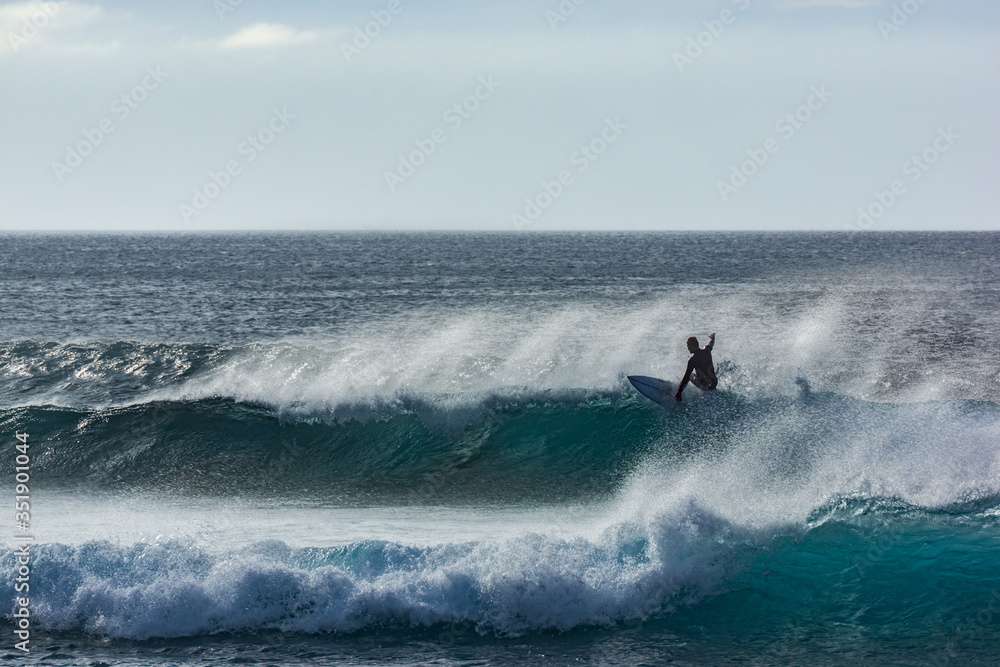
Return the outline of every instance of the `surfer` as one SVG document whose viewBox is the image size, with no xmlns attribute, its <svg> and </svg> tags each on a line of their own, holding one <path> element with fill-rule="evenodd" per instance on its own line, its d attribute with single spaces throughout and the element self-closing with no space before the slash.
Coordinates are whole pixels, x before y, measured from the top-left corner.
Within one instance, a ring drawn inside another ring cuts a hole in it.
<svg viewBox="0 0 1000 667">
<path fill-rule="evenodd" d="M 692 355 L 689 360 L 684 376 L 675 395 L 676 402 L 682 402 L 682 392 L 689 382 L 700 389 L 705 390 L 714 390 L 718 382 L 714 367 L 711 351 L 714 345 L 715 333 L 709 335 L 709 343 L 701 350 L 698 339 L 692 336 L 687 339 L 687 348 Z"/>
</svg>

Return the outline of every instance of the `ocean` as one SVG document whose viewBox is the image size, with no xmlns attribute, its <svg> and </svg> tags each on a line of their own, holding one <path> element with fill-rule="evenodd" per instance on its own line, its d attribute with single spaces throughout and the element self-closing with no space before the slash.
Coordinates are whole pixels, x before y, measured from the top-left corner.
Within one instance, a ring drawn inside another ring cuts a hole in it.
<svg viewBox="0 0 1000 667">
<path fill-rule="evenodd" d="M 0 662 L 13 665 L 698 665 L 998 665 L 1000 656 L 1000 234 L 920 233 L 793 234 L 683 233 L 506 234 L 349 233 L 204 235 L 2 235 L 0 457 L 7 501 L 31 505 L 8 510 L 0 569 L 3 593 Z M 625 376 L 640 373 L 678 382 L 688 357 L 685 339 L 715 332 L 718 390 L 687 389 L 681 404 L 657 406 L 634 391 Z"/>
</svg>

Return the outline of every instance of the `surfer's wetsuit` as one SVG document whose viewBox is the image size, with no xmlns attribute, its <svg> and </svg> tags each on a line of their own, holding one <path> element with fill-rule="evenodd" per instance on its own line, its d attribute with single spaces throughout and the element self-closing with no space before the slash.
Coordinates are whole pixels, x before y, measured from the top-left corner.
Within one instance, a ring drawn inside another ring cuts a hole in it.
<svg viewBox="0 0 1000 667">
<path fill-rule="evenodd" d="M 678 395 L 682 392 L 689 382 L 700 389 L 705 390 L 712 390 L 716 388 L 718 381 L 715 371 L 711 351 L 714 345 L 714 338 L 704 348 L 694 351 L 687 365 L 687 369 L 679 386 Z"/>
</svg>

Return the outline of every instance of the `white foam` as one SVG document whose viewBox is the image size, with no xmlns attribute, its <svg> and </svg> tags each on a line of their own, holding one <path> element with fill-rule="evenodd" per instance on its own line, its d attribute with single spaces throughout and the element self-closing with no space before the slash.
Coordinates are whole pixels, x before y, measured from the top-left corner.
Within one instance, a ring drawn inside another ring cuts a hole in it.
<svg viewBox="0 0 1000 667">
<path fill-rule="evenodd" d="M 635 514 L 692 503 L 730 523 L 750 529 L 804 526 L 815 511 L 845 498 L 896 499 L 915 507 L 933 510 L 962 505 L 970 501 L 1000 497 L 1000 411 L 988 404 L 975 409 L 961 403 L 897 404 L 880 406 L 851 400 L 825 399 L 814 402 L 778 402 L 736 429 L 735 437 L 723 447 L 679 462 L 667 452 L 650 458 L 637 468 L 618 497 L 624 512 Z"/>
<path fill-rule="evenodd" d="M 617 522 L 593 537 L 529 532 L 486 540 L 423 547 L 385 542 L 356 542 L 345 556 L 333 556 L 332 562 L 314 551 L 308 557 L 275 540 L 213 554 L 179 541 L 119 546 L 105 542 L 90 542 L 76 547 L 44 545 L 33 574 L 49 584 L 33 592 L 33 618 L 46 629 L 83 629 L 87 632 L 139 639 L 265 629 L 348 632 L 385 623 L 402 626 L 473 622 L 481 632 L 514 635 L 542 629 L 567 630 L 574 627 L 643 619 L 710 594 L 736 564 L 737 554 L 719 538 L 731 536 L 731 529 L 709 514 L 687 511 L 646 524 Z M 9 573 L 17 566 L 9 555 L 1 568 Z"/>
</svg>

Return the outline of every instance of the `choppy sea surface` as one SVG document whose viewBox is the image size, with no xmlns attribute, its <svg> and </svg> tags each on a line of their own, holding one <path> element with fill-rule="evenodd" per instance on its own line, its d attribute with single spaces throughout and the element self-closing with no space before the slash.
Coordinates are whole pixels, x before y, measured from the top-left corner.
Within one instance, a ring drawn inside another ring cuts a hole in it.
<svg viewBox="0 0 1000 667">
<path fill-rule="evenodd" d="M 583 234 L 17 235 L 0 237 L 4 268 L 0 276 L 0 462 L 10 503 L 15 496 L 16 431 L 30 434 L 30 528 L 22 532 L 9 511 L 0 566 L 0 662 L 33 665 L 522 665 L 527 664 L 996 665 L 1000 654 L 1000 234 Z M 679 380 L 687 358 L 684 339 L 714 332 L 720 383 L 715 393 L 688 388 L 681 404 L 661 408 L 636 393 L 625 378 L 632 373 Z M 19 539 L 30 532 L 30 654 L 15 648 Z"/>
</svg>

